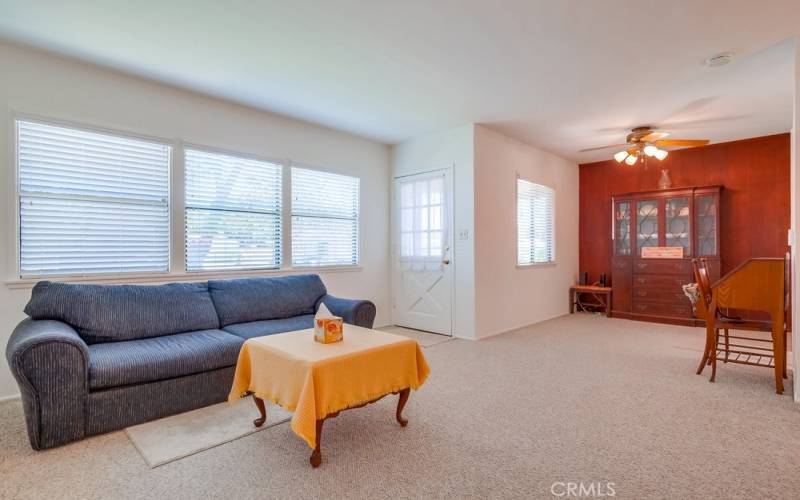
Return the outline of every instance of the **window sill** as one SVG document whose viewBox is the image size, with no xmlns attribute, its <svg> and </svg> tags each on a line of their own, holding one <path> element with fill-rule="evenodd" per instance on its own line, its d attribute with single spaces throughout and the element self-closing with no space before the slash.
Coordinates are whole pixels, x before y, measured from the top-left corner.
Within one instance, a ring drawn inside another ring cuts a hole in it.
<svg viewBox="0 0 800 500">
<path fill-rule="evenodd" d="M 209 279 L 242 278 L 264 276 L 275 276 L 299 274 L 320 274 L 344 272 L 359 272 L 364 269 L 359 265 L 352 266 L 338 266 L 304 267 L 277 269 L 259 270 L 223 271 L 195 271 L 176 273 L 141 273 L 105 275 L 63 276 L 45 276 L 34 278 L 24 278 L 9 280 L 2 283 L 9 289 L 31 289 L 37 282 L 47 280 L 68 283 L 117 284 L 135 284 L 201 281 Z"/>
<path fill-rule="evenodd" d="M 516 268 L 521 269 L 534 268 L 549 267 L 553 267 L 557 266 L 558 262 L 556 261 L 549 262 L 538 263 L 522 264 L 516 264 Z"/>
</svg>

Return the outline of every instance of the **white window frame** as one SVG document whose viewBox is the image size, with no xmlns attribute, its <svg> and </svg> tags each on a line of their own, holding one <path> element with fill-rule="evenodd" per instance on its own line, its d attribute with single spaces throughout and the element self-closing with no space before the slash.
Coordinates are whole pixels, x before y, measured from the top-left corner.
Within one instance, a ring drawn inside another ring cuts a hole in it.
<svg viewBox="0 0 800 500">
<path fill-rule="evenodd" d="M 104 283 L 109 284 L 185 282 L 204 279 L 303 274 L 311 271 L 324 273 L 359 272 L 363 270 L 362 263 L 363 248 L 361 238 L 362 232 L 361 201 L 363 176 L 345 170 L 325 167 L 262 155 L 188 142 L 176 137 L 171 139 L 147 134 L 136 130 L 123 129 L 26 112 L 12 109 L 7 116 L 9 149 L 7 162 L 14 167 L 8 169 L 7 200 L 7 228 L 15 234 L 7 239 L 7 276 L 0 276 L 0 282 L 10 289 L 31 289 L 38 281 L 50 279 L 66 282 Z M 57 275 L 29 277 L 22 278 L 20 274 L 20 226 L 16 124 L 17 120 L 34 122 L 132 138 L 171 146 L 169 185 L 169 223 L 170 229 L 169 270 L 157 272 L 101 273 L 81 275 Z M 184 152 L 187 148 L 251 158 L 281 164 L 283 173 L 282 232 L 286 235 L 282 239 L 282 263 L 280 269 L 185 271 L 185 232 L 184 228 L 185 194 L 184 176 L 185 172 Z M 349 265 L 291 267 L 291 166 L 359 178 L 358 263 Z"/>
<path fill-rule="evenodd" d="M 286 262 L 286 255 L 287 240 L 289 240 L 289 253 L 291 248 L 290 234 L 286 232 L 291 226 L 291 219 L 287 227 L 287 206 L 286 189 L 288 164 L 287 160 L 272 158 L 260 155 L 243 153 L 225 149 L 211 147 L 188 143 L 182 143 L 180 148 L 181 158 L 181 213 L 180 232 L 182 249 L 180 256 L 182 269 L 187 274 L 195 275 L 200 274 L 230 274 L 237 275 L 241 273 L 248 273 L 253 271 L 262 272 L 277 272 L 287 269 Z M 186 150 L 191 150 L 236 158 L 239 158 L 278 165 L 281 169 L 282 192 L 281 197 L 281 210 L 279 217 L 281 226 L 280 233 L 280 257 L 278 267 L 258 267 L 223 270 L 217 269 L 205 269 L 190 270 L 186 269 L 186 229 L 185 224 L 186 202 L 186 184 L 185 180 L 186 166 Z"/>
<path fill-rule="evenodd" d="M 290 161 L 288 163 L 289 168 L 284 168 L 284 186 L 286 223 L 285 227 L 287 231 L 286 246 L 288 246 L 286 263 L 290 269 L 300 272 L 310 272 L 314 270 L 357 270 L 362 268 L 362 210 L 362 194 L 363 178 L 359 175 L 333 168 L 321 167 L 299 162 Z M 315 266 L 309 265 L 293 266 L 292 243 L 292 219 L 293 215 L 292 196 L 291 169 L 296 168 L 316 171 L 356 178 L 358 179 L 358 215 L 356 219 L 357 241 L 356 247 L 357 257 L 355 264 L 344 264 Z"/>
<path fill-rule="evenodd" d="M 550 186 L 525 179 L 517 174 L 515 181 L 515 222 L 516 236 L 515 259 L 516 267 L 521 268 L 526 268 L 548 266 L 553 266 L 557 264 L 557 228 L 556 224 L 557 218 L 556 210 L 557 204 L 557 190 Z M 553 194 L 552 218 L 551 225 L 552 259 L 548 261 L 520 263 L 519 246 L 519 220 L 518 216 L 519 206 L 519 181 L 526 182 L 549 189 Z"/>
<path fill-rule="evenodd" d="M 62 281 L 103 281 L 107 279 L 126 279 L 146 275 L 165 276 L 171 274 L 174 249 L 173 216 L 173 189 L 174 179 L 173 175 L 177 148 L 174 141 L 144 134 L 50 118 L 19 112 L 12 112 L 10 117 L 11 153 L 11 181 L 8 188 L 14 192 L 8 199 L 11 206 L 8 211 L 10 220 L 7 227 L 14 228 L 14 237 L 8 239 L 13 248 L 9 253 L 10 260 L 9 267 L 15 274 L 15 278 L 6 284 L 17 282 L 25 284 L 50 279 Z M 21 269 L 21 219 L 20 206 L 21 198 L 20 187 L 18 122 L 26 122 L 113 136 L 166 146 L 170 148 L 167 181 L 167 191 L 168 225 L 169 231 L 167 269 L 163 271 L 124 271 L 108 273 L 45 274 L 33 276 L 24 276 Z"/>
</svg>

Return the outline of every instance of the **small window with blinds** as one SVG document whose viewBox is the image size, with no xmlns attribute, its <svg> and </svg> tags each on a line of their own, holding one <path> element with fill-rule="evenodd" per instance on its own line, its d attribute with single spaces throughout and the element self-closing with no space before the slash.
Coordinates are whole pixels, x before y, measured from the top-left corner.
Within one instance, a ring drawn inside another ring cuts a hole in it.
<svg viewBox="0 0 800 500">
<path fill-rule="evenodd" d="M 358 264 L 359 210 L 359 178 L 294 167 L 291 171 L 292 201 L 292 265 L 297 267 L 312 266 L 338 266 Z"/>
<path fill-rule="evenodd" d="M 190 149 L 185 149 L 185 235 L 186 251 L 186 271 L 217 270 L 268 269 L 280 268 L 281 263 L 281 248 L 282 166 L 276 163 L 242 157 Z"/>
<path fill-rule="evenodd" d="M 555 248 L 554 213 L 555 191 L 548 187 L 519 179 L 517 179 L 517 264 L 526 265 L 555 262 Z"/>
<path fill-rule="evenodd" d="M 16 124 L 19 216 L 19 273 L 21 277 L 61 276 L 106 273 L 168 272 L 169 268 L 170 235 L 169 198 L 169 180 L 171 149 L 168 145 L 134 138 L 30 121 L 17 120 Z"/>
</svg>

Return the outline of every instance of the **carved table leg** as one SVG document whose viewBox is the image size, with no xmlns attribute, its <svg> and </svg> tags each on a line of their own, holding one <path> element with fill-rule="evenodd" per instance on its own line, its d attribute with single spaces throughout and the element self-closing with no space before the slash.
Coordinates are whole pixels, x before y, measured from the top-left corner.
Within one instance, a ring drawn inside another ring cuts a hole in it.
<svg viewBox="0 0 800 500">
<path fill-rule="evenodd" d="M 257 428 L 261 426 L 267 421 L 267 416 L 264 401 L 260 398 L 258 398 L 254 393 L 253 398 L 254 402 L 260 413 L 260 417 L 254 420 L 253 423 Z"/>
<path fill-rule="evenodd" d="M 309 461 L 313 468 L 318 468 L 322 461 L 321 456 L 321 438 L 324 419 L 320 419 L 316 421 L 316 446 L 311 455 Z"/>
<path fill-rule="evenodd" d="M 399 398 L 396 413 L 396 418 L 399 424 L 404 427 L 408 424 L 408 420 L 402 417 L 402 412 L 410 394 L 410 388 L 406 388 L 399 392 Z"/>
</svg>

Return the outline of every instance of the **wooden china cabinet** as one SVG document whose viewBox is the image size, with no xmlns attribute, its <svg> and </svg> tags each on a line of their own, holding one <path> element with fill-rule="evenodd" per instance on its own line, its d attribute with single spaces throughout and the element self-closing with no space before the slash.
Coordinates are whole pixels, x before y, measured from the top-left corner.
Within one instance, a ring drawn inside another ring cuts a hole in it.
<svg viewBox="0 0 800 500">
<path fill-rule="evenodd" d="M 722 186 L 681 188 L 614 195 L 612 201 L 613 252 L 611 277 L 613 289 L 612 316 L 633 319 L 687 325 L 702 325 L 703 321 L 694 318 L 689 300 L 682 291 L 682 285 L 694 282 L 691 260 L 697 257 L 706 257 L 712 282 L 720 278 L 720 194 Z M 642 258 L 642 250 L 646 247 L 683 247 L 683 258 Z"/>
</svg>

